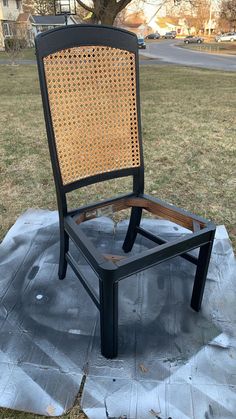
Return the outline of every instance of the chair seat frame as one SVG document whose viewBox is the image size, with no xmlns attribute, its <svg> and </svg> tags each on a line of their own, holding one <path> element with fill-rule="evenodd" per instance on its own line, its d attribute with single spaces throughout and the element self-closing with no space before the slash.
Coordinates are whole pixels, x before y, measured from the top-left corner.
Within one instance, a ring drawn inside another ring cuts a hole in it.
<svg viewBox="0 0 236 419">
<path fill-rule="evenodd" d="M 94 293 L 87 281 L 80 271 L 79 265 L 68 250 L 61 264 L 61 277 L 64 277 L 65 263 L 68 262 L 100 312 L 101 342 L 101 353 L 108 358 L 113 358 L 117 356 L 118 346 L 118 284 L 120 280 L 175 257 L 180 256 L 196 266 L 196 270 L 191 301 L 191 306 L 195 311 L 199 311 L 201 307 L 207 274 L 215 232 L 215 226 L 212 222 L 145 194 L 128 194 L 81 208 L 68 214 L 64 219 L 64 225 L 65 231 L 83 255 L 98 277 L 99 281 L 99 299 Z M 83 222 L 96 217 L 102 209 L 108 207 L 114 212 L 132 207 L 130 222 L 123 246 L 124 253 L 130 251 L 138 233 L 158 245 L 139 254 L 127 258 L 101 254 L 79 226 Z M 148 211 L 155 215 L 169 220 L 194 231 L 187 235 L 167 243 L 163 238 L 159 237 L 140 227 L 141 213 L 143 209 Z M 200 247 L 198 258 L 188 252 Z"/>
<path fill-rule="evenodd" d="M 192 291 L 191 306 L 195 311 L 199 311 L 201 307 L 207 274 L 215 232 L 215 225 L 210 221 L 157 199 L 144 194 L 144 168 L 141 137 L 141 119 L 140 114 L 138 49 L 136 35 L 126 31 L 105 26 L 95 25 L 73 25 L 39 34 L 36 39 L 36 53 L 48 140 L 57 195 L 60 229 L 60 245 L 59 278 L 65 279 L 68 264 L 70 265 L 100 313 L 101 353 L 107 358 L 113 358 L 117 356 L 118 350 L 118 285 L 121 280 L 155 265 L 175 257 L 180 256 L 196 266 L 196 272 Z M 45 56 L 65 48 L 70 48 L 77 45 L 102 45 L 126 50 L 135 54 L 136 88 L 140 154 L 140 166 L 121 169 L 86 177 L 67 184 L 63 184 L 57 153 L 43 60 Z M 131 251 L 138 234 L 150 240 L 156 245 L 152 248 L 144 251 L 137 255 L 126 257 L 102 254 L 84 233 L 79 225 L 85 221 L 95 217 L 104 209 L 114 212 L 130 208 L 131 212 L 129 224 L 123 246 L 123 250 L 126 254 Z M 133 189 L 131 193 L 82 207 L 72 211 L 68 211 L 67 204 L 67 193 L 76 189 L 98 182 L 130 175 L 133 176 Z M 158 217 L 166 219 L 184 227 L 193 232 L 170 242 L 166 242 L 163 238 L 156 236 L 140 227 L 141 218 L 143 209 Z M 69 243 L 70 238 L 98 277 L 99 287 L 99 297 L 95 294 L 81 271 L 78 263 L 70 252 Z M 188 252 L 196 248 L 200 249 L 197 257 Z"/>
</svg>

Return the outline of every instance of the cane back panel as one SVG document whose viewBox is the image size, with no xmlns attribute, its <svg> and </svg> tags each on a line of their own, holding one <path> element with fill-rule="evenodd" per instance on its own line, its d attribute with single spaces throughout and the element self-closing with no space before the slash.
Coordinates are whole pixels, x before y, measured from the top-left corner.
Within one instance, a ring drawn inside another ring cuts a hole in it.
<svg viewBox="0 0 236 419">
<path fill-rule="evenodd" d="M 138 135 L 138 124 L 136 92 L 135 54 L 128 51 L 110 47 L 98 46 L 85 46 L 65 49 L 44 57 L 44 63 L 49 102 L 58 158 L 62 179 L 64 185 L 87 177 L 103 173 L 126 168 L 134 168 L 140 166 L 140 153 Z"/>
</svg>

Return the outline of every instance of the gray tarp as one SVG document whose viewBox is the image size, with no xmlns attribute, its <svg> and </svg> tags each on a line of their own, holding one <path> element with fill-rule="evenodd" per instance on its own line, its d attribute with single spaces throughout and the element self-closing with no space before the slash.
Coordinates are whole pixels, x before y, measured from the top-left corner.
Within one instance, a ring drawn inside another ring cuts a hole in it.
<svg viewBox="0 0 236 419">
<path fill-rule="evenodd" d="M 64 281 L 57 280 L 59 242 L 57 212 L 29 210 L 18 219 L 5 238 L 0 247 L 0 406 L 23 410 L 51 416 L 60 414 L 72 407 L 85 373 L 86 377 L 82 400 L 82 408 L 90 419 L 134 419 L 159 418 L 186 419 L 236 418 L 236 265 L 231 245 L 224 227 L 218 226 L 201 313 L 194 313 L 189 306 L 195 267 L 181 258 L 176 258 L 122 281 L 119 288 L 120 299 L 119 314 L 119 355 L 117 359 L 108 361 L 100 355 L 99 329 L 99 314 L 70 268 Z M 103 253 L 122 254 L 121 247 L 127 225 L 127 220 L 116 224 L 110 219 L 104 217 L 85 223 L 83 227 Z M 165 221 L 145 219 L 143 223 L 144 227 L 170 240 L 189 231 Z M 97 279 L 80 255 L 79 260 L 82 269 L 93 287 L 97 288 Z M 139 252 L 151 244 L 142 237 L 134 246 L 133 253 Z"/>
</svg>

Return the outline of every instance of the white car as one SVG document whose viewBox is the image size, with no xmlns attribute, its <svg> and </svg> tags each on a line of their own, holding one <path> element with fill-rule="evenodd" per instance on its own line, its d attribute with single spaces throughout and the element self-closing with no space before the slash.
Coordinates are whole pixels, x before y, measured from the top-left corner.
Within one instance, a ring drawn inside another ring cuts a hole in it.
<svg viewBox="0 0 236 419">
<path fill-rule="evenodd" d="M 236 41 L 236 32 L 231 32 L 227 33 L 217 36 L 215 39 L 217 42 L 224 42 L 229 41 L 233 42 Z"/>
</svg>

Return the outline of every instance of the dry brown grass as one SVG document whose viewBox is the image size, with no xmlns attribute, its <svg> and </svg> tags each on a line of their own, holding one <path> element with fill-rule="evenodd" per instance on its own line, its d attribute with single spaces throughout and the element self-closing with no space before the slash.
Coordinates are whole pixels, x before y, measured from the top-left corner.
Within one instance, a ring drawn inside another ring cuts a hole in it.
<svg viewBox="0 0 236 419">
<path fill-rule="evenodd" d="M 235 160 L 236 154 L 235 141 L 236 73 L 215 71 L 162 65 L 141 67 L 141 94 L 143 125 L 143 138 L 146 167 L 146 191 L 175 204 L 214 220 L 218 224 L 225 224 L 234 243 L 236 245 L 235 209 L 236 198 L 235 189 L 236 183 Z M 0 66 L 1 111 L 0 116 L 0 146 L 1 234 L 2 238 L 21 213 L 30 207 L 56 209 L 55 193 L 47 147 L 36 67 L 16 67 Z M 85 203 L 89 199 L 96 200 L 100 195 L 107 196 L 107 182 L 94 187 L 87 188 L 71 198 L 71 206 L 78 199 L 80 203 Z M 0 418 L 32 419 L 40 418 L 36 415 L 14 412 L 2 409 L 0 413 Z M 109 194 L 122 192 L 125 185 L 131 185 L 130 180 L 109 182 Z M 65 418 L 72 419 L 82 419 L 86 417 L 77 405 Z"/>
<path fill-rule="evenodd" d="M 236 43 L 228 42 L 219 43 L 217 42 L 207 42 L 207 40 L 205 40 L 203 44 L 197 45 L 199 44 L 191 44 L 185 45 L 184 43 L 180 46 L 186 48 L 214 54 L 221 54 L 236 55 Z"/>
<path fill-rule="evenodd" d="M 213 220 L 219 224 L 225 224 L 232 239 L 236 245 L 235 225 L 236 219 L 235 207 L 236 201 L 235 195 L 236 179 L 235 115 L 236 95 L 236 74 L 234 73 L 166 66 L 162 67 L 145 68 L 141 84 L 142 90 L 143 125 L 144 148 L 147 166 L 146 185 L 149 191 L 169 201 Z"/>
</svg>

